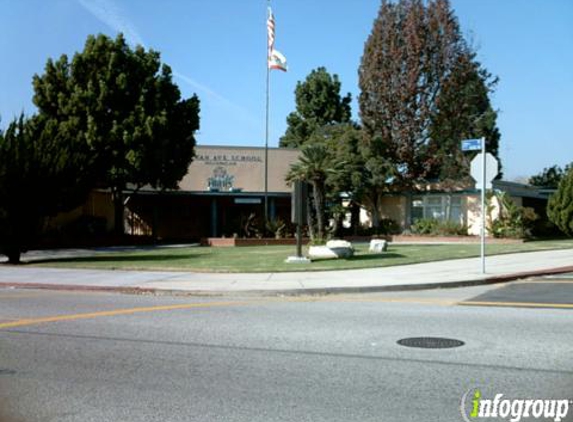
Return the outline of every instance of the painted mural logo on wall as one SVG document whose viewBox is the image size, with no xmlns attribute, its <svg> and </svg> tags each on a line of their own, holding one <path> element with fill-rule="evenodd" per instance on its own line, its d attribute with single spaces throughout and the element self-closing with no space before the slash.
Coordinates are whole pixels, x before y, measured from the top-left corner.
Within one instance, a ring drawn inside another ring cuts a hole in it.
<svg viewBox="0 0 573 422">
<path fill-rule="evenodd" d="M 225 165 L 225 166 L 241 164 L 246 163 L 262 163 L 263 161 L 262 157 L 254 155 L 223 154 L 200 154 L 196 156 L 195 160 L 200 161 L 208 165 Z"/>
<path fill-rule="evenodd" d="M 214 169 L 212 176 L 208 178 L 208 186 L 209 190 L 214 191 L 232 191 L 234 188 L 234 176 L 229 174 L 225 168 L 219 166 Z"/>
</svg>

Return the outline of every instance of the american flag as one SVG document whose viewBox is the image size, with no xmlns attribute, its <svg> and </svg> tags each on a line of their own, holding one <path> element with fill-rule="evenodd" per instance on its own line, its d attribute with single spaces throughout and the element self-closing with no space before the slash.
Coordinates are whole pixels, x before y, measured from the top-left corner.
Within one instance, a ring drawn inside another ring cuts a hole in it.
<svg viewBox="0 0 573 422">
<path fill-rule="evenodd" d="M 268 13 L 267 27 L 268 35 L 268 57 L 270 57 L 271 53 L 274 48 L 275 36 L 275 23 L 274 16 L 269 6 Z"/>
<path fill-rule="evenodd" d="M 267 22 L 268 42 L 268 65 L 269 69 L 276 69 L 281 70 L 287 72 L 287 67 L 286 58 L 279 51 L 274 48 L 275 38 L 275 23 L 274 16 L 270 7 L 268 8 L 269 14 Z"/>
</svg>

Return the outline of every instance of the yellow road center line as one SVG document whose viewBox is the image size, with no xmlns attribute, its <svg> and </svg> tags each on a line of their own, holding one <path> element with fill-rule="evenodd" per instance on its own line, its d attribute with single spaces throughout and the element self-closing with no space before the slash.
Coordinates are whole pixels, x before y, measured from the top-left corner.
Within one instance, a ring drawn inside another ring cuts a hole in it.
<svg viewBox="0 0 573 422">
<path fill-rule="evenodd" d="M 219 307 L 250 304 L 251 302 L 230 302 L 215 302 L 199 303 L 171 305 L 123 309 L 76 314 L 64 315 L 60 315 L 38 318 L 22 319 L 12 322 L 0 323 L 0 329 L 12 328 L 40 324 L 54 322 L 78 320 L 121 315 L 128 315 L 140 313 L 163 311 L 198 308 Z"/>
<path fill-rule="evenodd" d="M 23 319 L 0 323 L 0 329 L 12 328 L 46 323 L 90 319 L 101 317 L 105 317 L 164 311 L 215 307 L 236 306 L 252 304 L 258 301 L 227 301 L 225 302 L 211 302 L 142 307 L 85 313 L 53 316 L 37 318 Z M 556 308 L 573 309 L 573 304 L 538 303 L 520 302 L 489 302 L 485 301 L 473 302 L 460 302 L 457 300 L 452 300 L 425 298 L 352 298 L 331 297 L 327 298 L 288 298 L 286 302 L 345 302 L 354 303 L 358 302 L 367 303 L 411 303 L 448 306 L 454 305 L 477 306 L 520 307 L 543 308 Z M 269 298 L 265 302 L 276 302 Z"/>
<path fill-rule="evenodd" d="M 229 301 L 227 302 L 214 302 L 183 304 L 134 308 L 105 311 L 64 315 L 58 315 L 45 317 L 25 319 L 19 319 L 0 323 L 0 329 L 4 329 L 48 323 L 66 321 L 71 321 L 96 318 L 162 311 L 166 311 L 199 308 L 219 307 L 230 306 L 236 306 L 252 304 L 261 301 Z M 289 302 L 351 302 L 374 303 L 378 302 L 385 303 L 412 303 L 450 306 L 458 303 L 457 301 L 437 299 L 413 298 L 380 298 L 376 299 L 346 298 L 289 298 L 285 300 Z M 284 302 L 285 298 L 273 300 L 272 298 L 268 298 L 262 302 Z"/>
<path fill-rule="evenodd" d="M 573 309 L 573 304 L 544 303 L 518 302 L 490 302 L 484 301 L 480 302 L 474 301 L 469 302 L 462 302 L 458 304 L 468 306 L 487 306 L 510 307 L 520 307 L 543 308 L 552 308 Z"/>
</svg>

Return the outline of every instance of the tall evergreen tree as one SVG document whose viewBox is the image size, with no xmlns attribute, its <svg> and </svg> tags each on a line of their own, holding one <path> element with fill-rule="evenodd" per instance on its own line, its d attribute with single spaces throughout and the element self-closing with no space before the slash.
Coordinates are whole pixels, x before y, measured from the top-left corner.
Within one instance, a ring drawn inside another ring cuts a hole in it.
<svg viewBox="0 0 573 422">
<path fill-rule="evenodd" d="M 323 66 L 312 71 L 303 82 L 298 81 L 295 92 L 296 110 L 287 116 L 287 131 L 280 141 L 280 146 L 296 148 L 305 144 L 315 131 L 327 125 L 341 123 L 349 123 L 351 118 L 351 97 L 350 92 L 342 98 L 340 93 L 341 85 L 337 75 L 331 75 Z"/>
<path fill-rule="evenodd" d="M 573 168 L 570 168 L 560 181 L 556 192 L 549 199 L 547 211 L 549 219 L 553 223 L 564 233 L 573 238 Z"/>
<path fill-rule="evenodd" d="M 34 76 L 34 101 L 41 116 L 61 124 L 67 124 L 75 138 L 79 138 L 89 147 L 99 166 L 99 186 L 111 188 L 115 206 L 115 228 L 117 233 L 123 233 L 124 192 L 130 187 L 137 189 L 148 184 L 156 188 L 165 189 L 176 188 L 178 181 L 186 174 L 194 153 L 195 140 L 194 133 L 199 127 L 199 99 L 195 96 L 182 100 L 179 89 L 172 81 L 172 74 L 169 66 L 161 64 L 159 53 L 139 46 L 131 50 L 121 33 L 115 40 L 103 35 L 89 36 L 82 52 L 76 53 L 71 61 L 64 55 L 57 60 L 48 60 L 44 74 Z"/>
<path fill-rule="evenodd" d="M 496 116 L 489 103 L 488 96 L 494 82 L 475 60 L 473 53 L 462 37 L 458 22 L 447 0 L 401 0 L 394 2 L 383 0 L 379 13 L 365 47 L 359 71 L 359 83 L 361 90 L 359 104 L 365 142 L 364 151 L 373 169 L 378 169 L 378 179 L 390 190 L 414 189 L 418 183 L 433 177 L 452 177 L 463 161 L 459 150 L 459 143 L 464 137 L 485 135 L 488 139 L 489 149 L 495 152 L 500 137 L 494 123 Z"/>
<path fill-rule="evenodd" d="M 493 78 L 475 59 L 475 54 L 467 52 L 459 55 L 452 71 L 445 81 L 436 99 L 436 113 L 432 116 L 429 134 L 429 153 L 434 156 L 433 166 L 427 177 L 441 180 L 442 184 L 453 183 L 469 178 L 469 164 L 473 156 L 462 152 L 460 148 L 460 141 L 464 139 L 485 137 L 486 141 L 486 150 L 491 153 L 499 159 L 499 146 L 500 134 L 496 124 L 497 112 L 493 110 L 489 97 L 497 82 L 497 78 Z"/>
<path fill-rule="evenodd" d="M 22 116 L 10 124 L 5 133 L 0 133 L 0 253 L 6 255 L 11 263 L 19 263 L 21 254 L 34 244 L 42 230 L 45 217 L 53 216 L 60 212 L 69 211 L 83 203 L 93 185 L 93 158 L 87 149 L 77 145 L 73 134 L 75 130 L 69 122 L 58 124 L 38 116 L 28 119 Z"/>
</svg>

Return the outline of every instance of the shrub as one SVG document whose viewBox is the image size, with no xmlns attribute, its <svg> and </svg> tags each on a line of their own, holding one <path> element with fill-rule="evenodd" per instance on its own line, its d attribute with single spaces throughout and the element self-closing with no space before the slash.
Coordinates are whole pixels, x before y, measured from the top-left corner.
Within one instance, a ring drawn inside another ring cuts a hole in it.
<svg viewBox="0 0 573 422">
<path fill-rule="evenodd" d="M 260 224 L 258 219 L 255 213 L 251 213 L 247 216 L 243 215 L 242 214 L 240 223 L 241 233 L 245 238 L 261 238 L 261 233 Z"/>
<path fill-rule="evenodd" d="M 462 236 L 467 235 L 467 228 L 465 225 L 447 220 L 443 221 L 429 218 L 431 219 L 417 219 L 411 227 L 412 233 L 420 235 L 443 236 Z"/>
<path fill-rule="evenodd" d="M 327 241 L 326 239 L 320 238 L 315 237 L 314 239 L 310 239 L 308 243 L 308 246 L 322 246 L 326 245 Z"/>
<path fill-rule="evenodd" d="M 275 220 L 267 220 L 265 227 L 267 232 L 268 233 L 272 235 L 275 239 L 280 239 L 285 237 L 286 223 L 281 219 L 277 219 Z"/>
<path fill-rule="evenodd" d="M 562 232 L 571 237 L 573 236 L 573 168 L 571 168 L 559 184 L 556 192 L 550 197 L 547 210 L 548 217 Z"/>
<path fill-rule="evenodd" d="M 492 235 L 497 238 L 518 238 L 522 239 L 531 237 L 532 228 L 539 217 L 532 208 L 519 206 L 504 192 L 500 192 L 490 196 L 488 200 L 489 203 L 487 209 L 489 224 L 489 230 Z M 499 216 L 494 220 L 492 216 L 493 207 L 490 200 L 495 196 L 499 202 Z"/>
<path fill-rule="evenodd" d="M 380 236 L 396 234 L 400 234 L 402 230 L 399 224 L 394 220 L 390 218 L 382 218 L 379 223 L 379 227 L 377 228 L 372 227 L 368 224 L 360 224 L 360 225 L 355 232 L 353 227 L 345 228 L 342 232 L 342 236 L 350 236 L 354 235 L 363 236 Z"/>
<path fill-rule="evenodd" d="M 390 218 L 382 218 L 380 221 L 379 227 L 376 234 L 379 235 L 385 235 L 398 234 L 401 232 L 401 228 L 399 224 L 394 220 Z"/>
<path fill-rule="evenodd" d="M 441 236 L 467 236 L 467 226 L 453 221 L 449 221 L 444 221 L 440 222 L 437 229 L 438 233 L 437 234 Z"/>
<path fill-rule="evenodd" d="M 422 235 L 432 235 L 436 233 L 439 222 L 437 219 L 433 219 L 429 218 L 430 219 L 417 219 L 411 227 L 412 233 Z"/>
<path fill-rule="evenodd" d="M 98 236 L 106 234 L 107 230 L 107 221 L 105 217 L 88 216 L 87 215 L 79 217 L 71 223 L 66 226 L 63 230 L 65 233 L 75 237 Z"/>
</svg>

